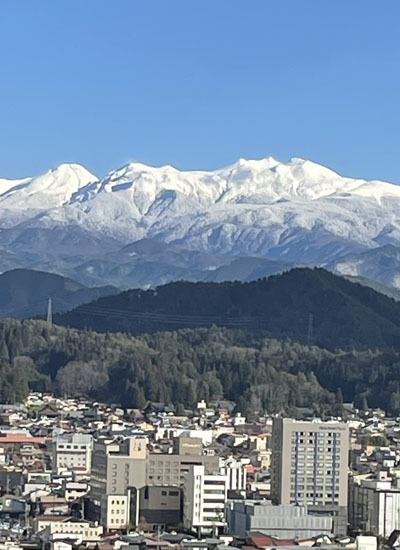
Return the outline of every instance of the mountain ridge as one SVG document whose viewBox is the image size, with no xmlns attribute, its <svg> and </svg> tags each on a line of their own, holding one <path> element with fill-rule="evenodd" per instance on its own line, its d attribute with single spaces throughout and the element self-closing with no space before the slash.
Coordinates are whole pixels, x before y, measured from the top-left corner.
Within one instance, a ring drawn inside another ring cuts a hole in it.
<svg viewBox="0 0 400 550">
<path fill-rule="evenodd" d="M 112 278 L 114 266 L 108 257 L 133 242 L 149 239 L 180 247 L 186 251 L 229 257 L 254 257 L 297 265 L 335 266 L 340 258 L 369 251 L 373 254 L 389 244 L 400 247 L 400 187 L 386 182 L 344 177 L 331 169 L 308 160 L 294 157 L 287 162 L 268 157 L 260 160 L 240 159 L 227 167 L 215 170 L 181 171 L 172 166 L 150 167 L 140 163 L 131 163 L 110 172 L 104 178 L 98 178 L 81 165 L 65 164 L 36 178 L 28 178 L 12 185 L 1 180 L 5 193 L 0 194 L 0 257 L 4 258 L 6 269 L 20 267 L 48 270 L 50 248 L 44 244 L 54 234 L 54 246 L 50 247 L 51 261 L 55 271 L 79 279 L 86 284 L 104 277 L 104 282 L 129 287 L 137 282 L 131 275 L 140 261 L 137 257 L 131 270 L 127 265 L 120 277 Z M 163 267 L 163 280 L 153 278 L 149 270 L 145 286 L 152 286 L 177 277 L 175 266 Z M 378 268 L 374 279 L 387 285 L 389 279 Z M 27 245 L 34 233 L 36 238 L 33 248 Z M 194 271 L 186 273 L 188 278 L 193 277 Z M 77 240 L 79 245 L 69 246 Z"/>
<path fill-rule="evenodd" d="M 109 298 L 102 298 L 55 318 L 57 323 L 78 328 L 89 328 L 96 331 L 126 332 L 137 334 L 206 326 L 232 326 L 256 332 L 260 330 L 275 338 L 290 338 L 306 342 L 310 340 L 309 325 L 311 318 L 314 327 L 313 336 L 317 345 L 331 349 L 343 346 L 400 348 L 400 304 L 368 287 L 347 280 L 320 268 L 296 268 L 278 275 L 247 283 L 238 282 L 206 283 L 175 282 L 149 290 L 133 289 Z"/>
</svg>

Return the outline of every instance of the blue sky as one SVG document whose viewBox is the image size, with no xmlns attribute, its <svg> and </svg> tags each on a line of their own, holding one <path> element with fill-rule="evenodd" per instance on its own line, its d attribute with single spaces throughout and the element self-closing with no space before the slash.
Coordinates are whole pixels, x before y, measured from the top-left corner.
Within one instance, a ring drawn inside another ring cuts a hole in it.
<svg viewBox="0 0 400 550">
<path fill-rule="evenodd" d="M 134 159 L 154 165 L 171 164 L 183 169 L 211 169 L 227 165 L 240 157 L 257 158 L 272 155 L 284 161 L 293 156 L 306 157 L 329 166 L 346 175 L 384 179 L 400 183 L 400 32 L 400 1 L 394 0 L 167 0 L 1 0 L 0 9 L 0 177 L 19 177 L 37 174 L 62 162 L 81 162 L 99 176 Z"/>
</svg>

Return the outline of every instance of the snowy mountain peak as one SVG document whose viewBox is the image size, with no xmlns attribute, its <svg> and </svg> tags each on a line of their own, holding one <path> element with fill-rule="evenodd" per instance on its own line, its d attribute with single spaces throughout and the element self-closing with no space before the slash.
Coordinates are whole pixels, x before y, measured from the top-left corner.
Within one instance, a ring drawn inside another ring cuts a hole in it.
<svg viewBox="0 0 400 550">
<path fill-rule="evenodd" d="M 63 163 L 41 175 L 23 180 L 8 180 L 6 184 L 1 185 L 0 179 L 0 207 L 12 210 L 26 210 L 30 208 L 35 209 L 45 210 L 63 205 L 71 199 L 72 195 L 84 187 L 90 182 L 97 180 L 95 176 L 84 167 L 78 164 L 73 164 Z"/>
<path fill-rule="evenodd" d="M 150 210 L 153 203 L 168 197 L 169 204 L 179 197 L 189 199 L 192 209 L 195 203 L 200 207 L 217 203 L 271 204 L 284 200 L 317 200 L 324 197 L 341 198 L 347 194 L 368 197 L 372 200 L 379 202 L 386 196 L 400 196 L 400 187 L 382 182 L 367 182 L 363 180 L 343 177 L 329 168 L 306 159 L 294 157 L 287 162 L 281 162 L 273 157 L 255 160 L 242 158 L 227 167 L 212 171 L 181 171 L 170 165 L 155 167 L 136 162 L 130 163 L 109 173 L 106 177 L 98 181 L 88 176 L 89 185 L 80 187 L 71 196 L 70 203 L 81 203 L 94 200 L 101 193 L 113 193 L 128 201 L 143 215 Z"/>
<path fill-rule="evenodd" d="M 143 238 L 183 242 L 188 248 L 226 253 L 277 254 L 276 250 L 285 250 L 287 255 L 301 235 L 305 243 L 318 231 L 325 239 L 343 242 L 358 243 L 363 246 L 374 246 L 375 240 L 381 244 L 400 241 L 400 187 L 389 183 L 343 177 L 325 166 L 297 157 L 282 163 L 273 157 L 258 160 L 241 158 L 229 166 L 216 170 L 181 171 L 170 165 L 154 167 L 137 162 L 133 162 L 112 171 L 102 179 L 98 179 L 84 167 L 78 164 L 62 164 L 40 176 L 16 181 L 0 180 L 0 213 L 3 227 L 10 227 L 27 220 L 46 227 L 61 226 L 78 226 L 97 235 L 107 235 L 125 243 Z"/>
<path fill-rule="evenodd" d="M 74 176 L 78 178 L 83 179 L 88 178 L 92 180 L 97 180 L 98 178 L 92 173 L 88 170 L 82 165 L 78 163 L 62 163 L 54 168 L 48 171 L 48 173 L 52 173 L 61 176 Z"/>
</svg>

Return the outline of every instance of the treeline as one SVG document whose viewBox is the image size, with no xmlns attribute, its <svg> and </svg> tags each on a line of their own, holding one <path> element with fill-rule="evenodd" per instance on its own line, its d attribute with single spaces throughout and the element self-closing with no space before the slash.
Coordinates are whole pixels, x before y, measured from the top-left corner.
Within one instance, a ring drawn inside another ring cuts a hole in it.
<svg viewBox="0 0 400 550">
<path fill-rule="evenodd" d="M 171 283 L 153 290 L 131 290 L 115 296 L 103 298 L 55 318 L 58 324 L 101 331 L 119 331 L 140 334 L 216 325 L 244 329 L 253 333 L 260 330 L 274 338 L 289 338 L 331 349 L 342 348 L 400 348 L 400 304 L 370 288 L 352 282 L 321 269 L 299 269 L 253 282 L 197 283 L 181 282 Z"/>
<path fill-rule="evenodd" d="M 143 335 L 137 338 L 123 333 L 102 333 L 51 326 L 42 321 L 2 320 L 0 324 L 0 402 L 20 402 L 30 389 L 53 391 L 61 395 L 86 396 L 120 404 L 126 407 L 144 407 L 149 402 L 172 403 L 180 408 L 193 406 L 199 400 L 214 401 L 223 398 L 235 401 L 242 412 L 261 410 L 294 414 L 295 407 L 307 407 L 322 415 L 339 412 L 343 401 L 355 401 L 358 407 L 379 406 L 394 413 L 400 412 L 400 356 L 398 352 L 377 350 L 330 351 L 314 346 L 309 346 L 287 339 L 280 340 L 243 330 L 221 327 L 199 328 Z"/>
</svg>

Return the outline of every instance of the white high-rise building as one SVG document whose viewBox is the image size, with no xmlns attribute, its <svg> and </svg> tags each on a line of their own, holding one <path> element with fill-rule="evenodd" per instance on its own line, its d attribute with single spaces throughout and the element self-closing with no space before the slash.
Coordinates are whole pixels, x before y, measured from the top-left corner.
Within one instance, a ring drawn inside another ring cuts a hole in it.
<svg viewBox="0 0 400 550">
<path fill-rule="evenodd" d="M 227 476 L 219 473 L 205 475 L 205 465 L 192 465 L 186 475 L 184 486 L 184 524 L 186 528 L 199 534 L 203 534 L 212 533 L 216 534 L 224 528 L 225 524 L 225 506 L 227 499 L 227 494 L 228 480 Z"/>
<path fill-rule="evenodd" d="M 349 430 L 347 424 L 336 422 L 311 421 L 307 422 L 284 418 L 274 419 L 272 439 L 271 486 L 271 495 L 276 504 L 305 504 L 310 512 L 330 512 L 334 517 L 334 533 L 339 534 L 345 534 L 347 529 L 348 460 L 349 438 Z"/>
</svg>

